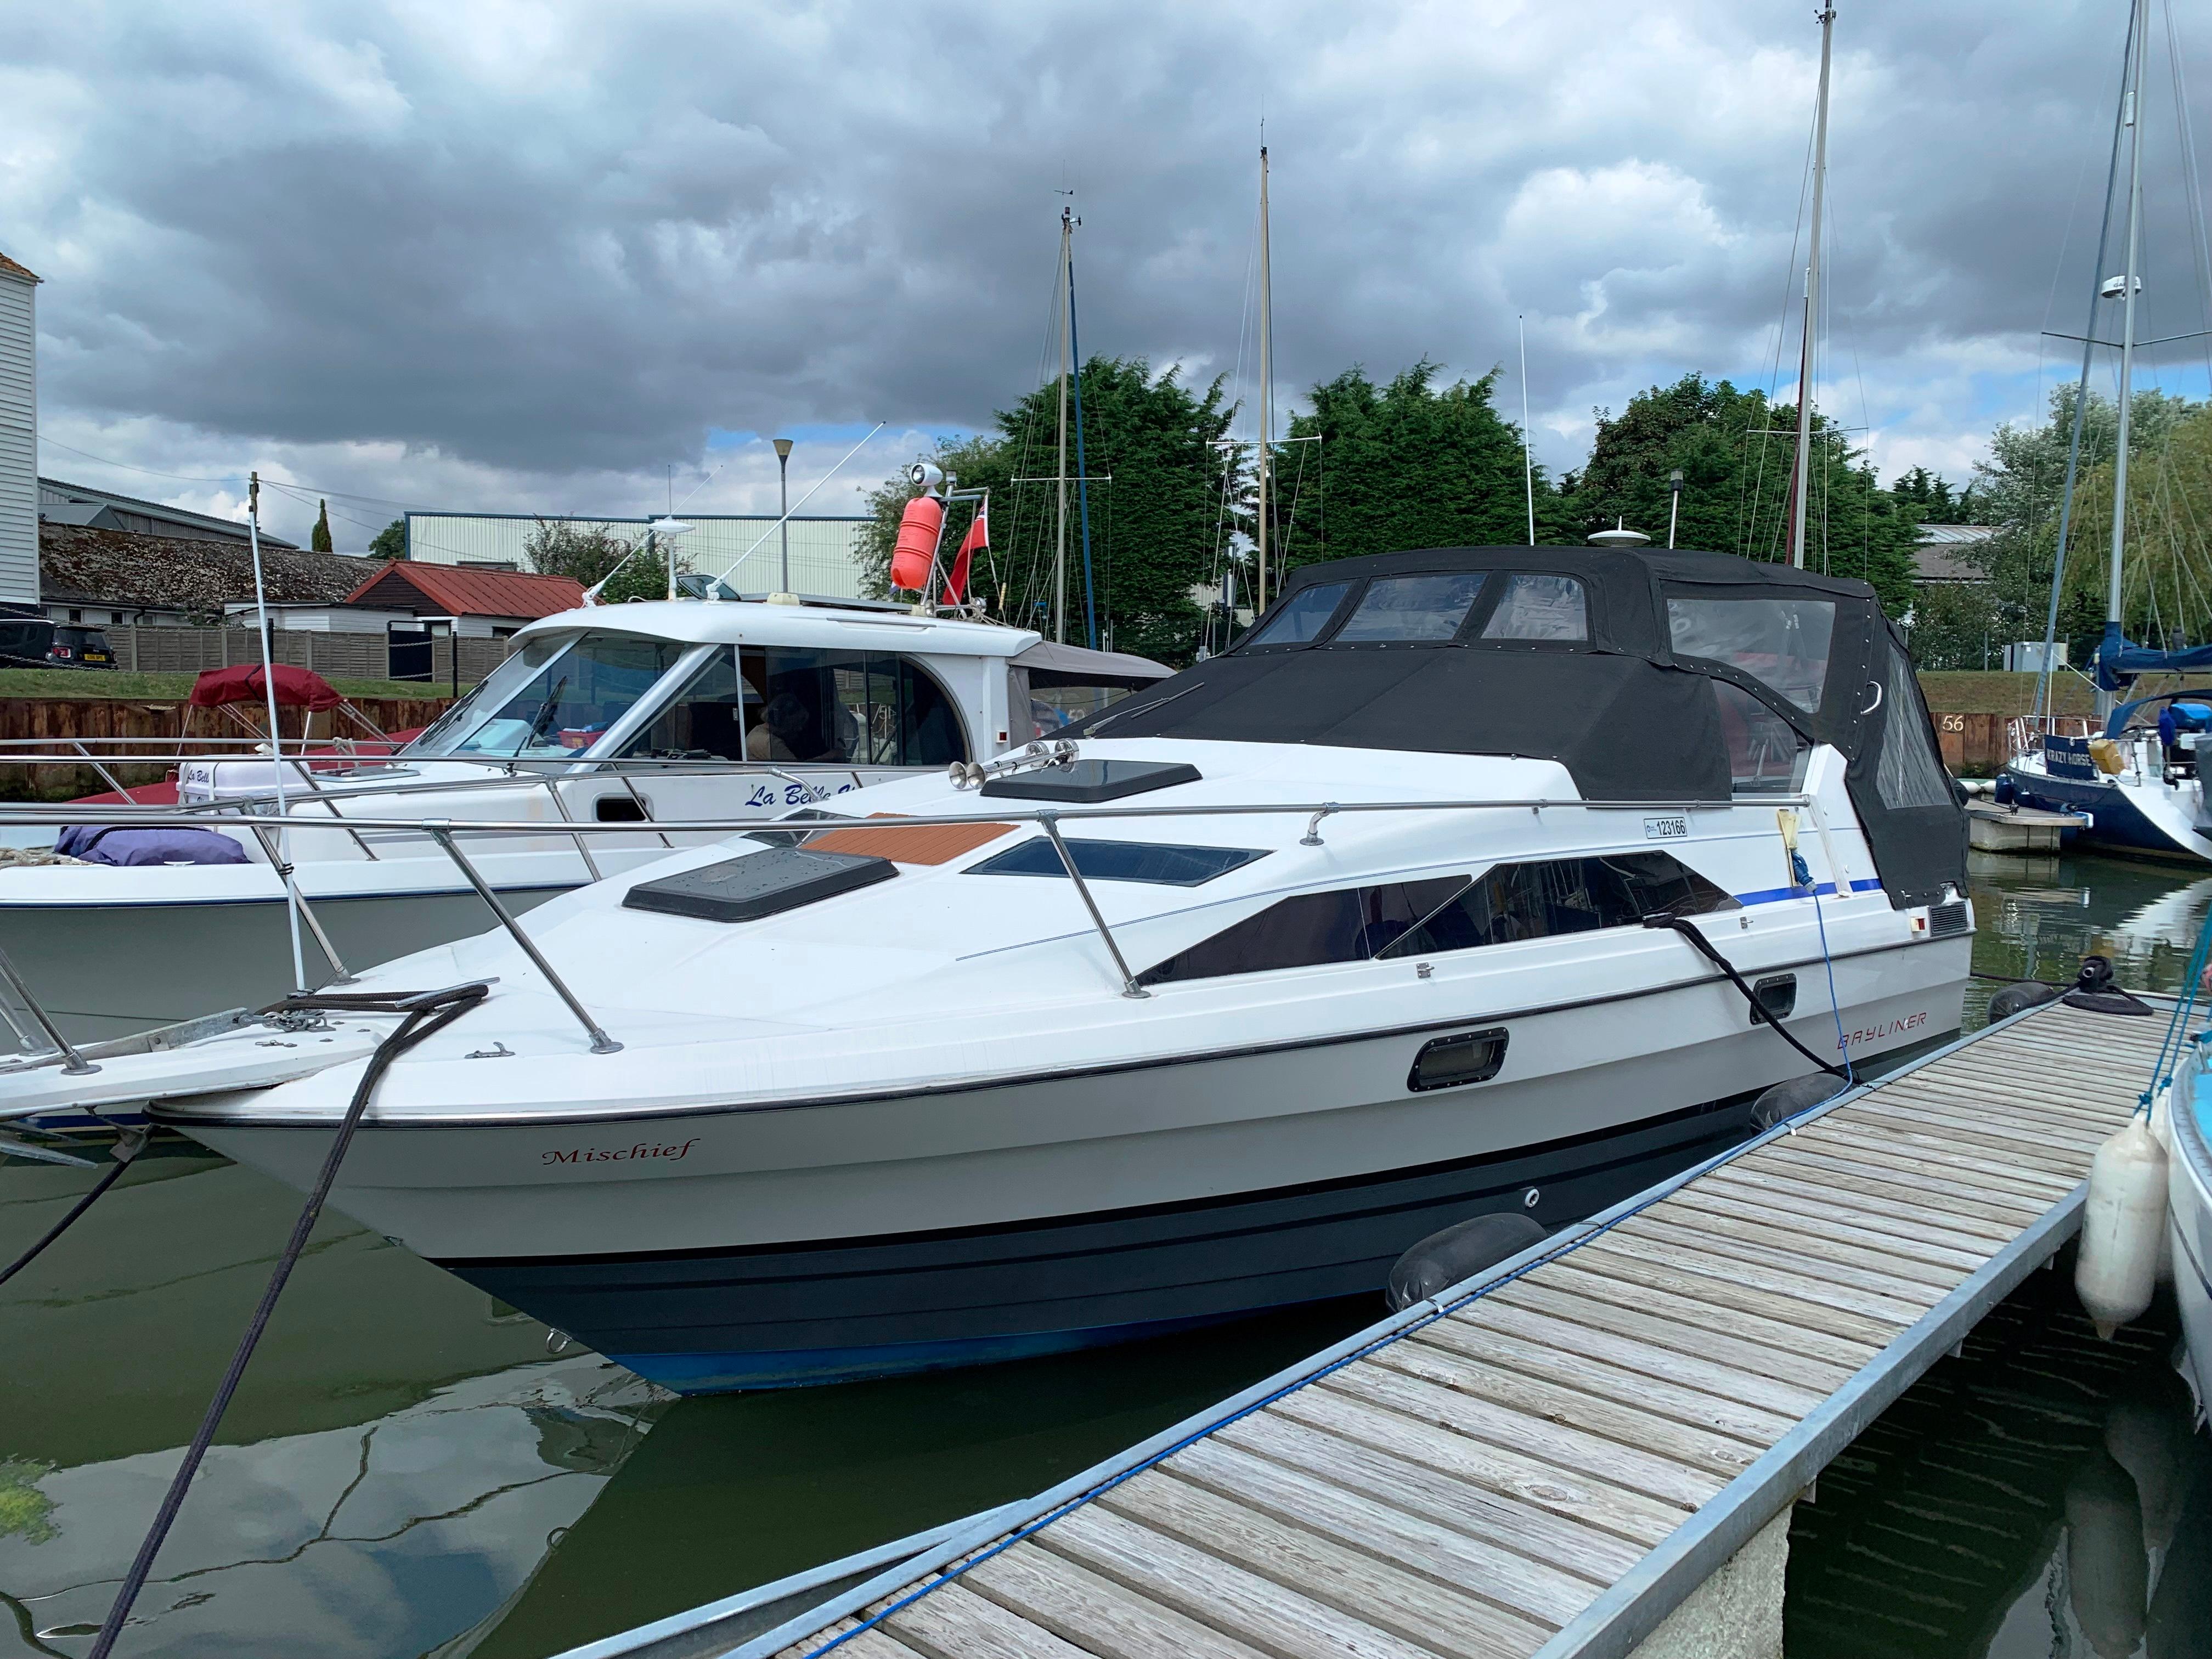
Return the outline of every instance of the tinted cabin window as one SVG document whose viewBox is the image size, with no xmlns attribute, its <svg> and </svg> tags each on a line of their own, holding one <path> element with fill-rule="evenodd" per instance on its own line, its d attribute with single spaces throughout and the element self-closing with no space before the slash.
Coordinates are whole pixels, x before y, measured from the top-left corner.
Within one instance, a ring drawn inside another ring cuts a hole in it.
<svg viewBox="0 0 2212 1659">
<path fill-rule="evenodd" d="M 1467 884 L 1465 876 L 1450 877 L 1309 895 L 1286 899 L 1162 962 L 1139 976 L 1147 985 L 1368 959 L 1382 951 Z"/>
<path fill-rule="evenodd" d="M 1263 850 L 1069 838 L 1065 842 L 1078 872 L 1087 880 L 1118 880 L 1180 886 L 1198 886 L 1266 855 Z M 1066 878 L 1066 866 L 1048 838 L 1037 836 L 970 866 L 965 873 L 1037 876 Z"/>
<path fill-rule="evenodd" d="M 1830 655 L 1835 608 L 1832 601 L 1807 598 L 1747 599 L 1668 597 L 1668 611 L 1674 652 L 1725 663 L 1763 683 L 1808 712 L 1820 707 Z"/>
<path fill-rule="evenodd" d="M 1651 914 L 1690 915 L 1738 907 L 1734 898 L 1667 854 L 1650 852 L 1496 866 L 1471 883 L 1443 908 L 1380 953 L 1394 957 L 1443 953 L 1526 939 L 1635 925 Z"/>
<path fill-rule="evenodd" d="M 1536 573 L 1517 573 L 1509 576 L 1497 607 L 1482 629 L 1481 638 L 1582 643 L 1588 641 L 1587 603 L 1583 584 L 1574 577 Z"/>
<path fill-rule="evenodd" d="M 1723 734 L 1729 756 L 1733 792 L 1739 794 L 1793 793 L 1802 786 L 1810 756 L 1810 743 L 1778 714 L 1742 688 L 1723 681 L 1711 681 L 1717 702 Z"/>
<path fill-rule="evenodd" d="M 1340 582 L 1316 585 L 1300 590 L 1285 600 L 1273 618 L 1249 641 L 1254 646 L 1279 646 L 1308 643 L 1322 631 L 1340 605 L 1350 584 Z"/>
<path fill-rule="evenodd" d="M 1449 641 L 1456 635 L 1486 580 L 1480 573 L 1377 578 L 1370 582 L 1354 611 L 1333 637 L 1332 643 L 1392 641 Z"/>
</svg>

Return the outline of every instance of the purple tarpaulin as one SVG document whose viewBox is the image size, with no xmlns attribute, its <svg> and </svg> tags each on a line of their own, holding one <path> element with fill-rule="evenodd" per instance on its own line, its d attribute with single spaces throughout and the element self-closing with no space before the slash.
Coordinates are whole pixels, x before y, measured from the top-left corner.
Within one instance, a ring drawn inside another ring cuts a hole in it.
<svg viewBox="0 0 2212 1659">
<path fill-rule="evenodd" d="M 139 866 L 172 865 L 236 865 L 250 861 L 238 842 L 213 830 L 183 828 L 133 828 L 76 824 L 65 827 L 57 837 L 56 852 L 89 862 L 119 866 Z"/>
</svg>

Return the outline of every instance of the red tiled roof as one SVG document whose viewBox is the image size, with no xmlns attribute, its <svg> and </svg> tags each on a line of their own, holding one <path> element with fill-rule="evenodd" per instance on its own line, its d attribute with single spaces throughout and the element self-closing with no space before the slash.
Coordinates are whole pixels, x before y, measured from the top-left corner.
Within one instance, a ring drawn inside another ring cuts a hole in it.
<svg viewBox="0 0 2212 1659">
<path fill-rule="evenodd" d="M 470 569 L 396 560 L 348 596 L 347 603 L 415 610 L 419 614 L 511 617 L 532 620 L 580 606 L 584 586 L 571 577 Z"/>
<path fill-rule="evenodd" d="M 33 283 L 39 283 L 42 280 L 27 268 L 3 254 L 0 254 L 0 273 Z"/>
</svg>

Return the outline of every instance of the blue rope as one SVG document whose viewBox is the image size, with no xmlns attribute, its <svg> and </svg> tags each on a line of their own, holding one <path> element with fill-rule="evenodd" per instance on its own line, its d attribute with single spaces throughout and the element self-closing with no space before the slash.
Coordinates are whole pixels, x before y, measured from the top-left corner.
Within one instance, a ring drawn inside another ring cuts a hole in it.
<svg viewBox="0 0 2212 1659">
<path fill-rule="evenodd" d="M 2191 956 L 2182 992 L 2161 1041 L 2148 1088 L 2139 1095 L 2138 1105 L 2131 1116 L 2140 1114 L 2148 1121 L 2157 1092 L 2172 1084 L 2172 1067 L 2178 1064 L 2189 1039 L 2182 1034 L 2195 1007 L 2200 983 L 2212 943 L 2212 915 L 2208 915 Z"/>
<path fill-rule="evenodd" d="M 1693 1181 L 1768 1143 L 1801 1115 L 1828 1108 L 1834 1102 L 1824 1100 L 1778 1121 L 1771 1131 L 1754 1135 L 1585 1233 L 1398 1328 L 1164 1448 L 1092 1488 L 1080 1493 L 884 1607 L 881 1611 L 805 1653 L 802 1659 L 818 1659 L 932 1592 L 1169 1458 L 1291 1395 L 1422 1330 L 1542 1267 L 1562 1259 L 1677 1192 Z"/>
<path fill-rule="evenodd" d="M 1847 1088 L 1856 1085 L 1855 1070 L 1850 1058 L 1841 1019 L 1839 1000 L 1833 974 L 1832 958 L 1825 929 L 1825 921 L 1817 884 L 1812 890 L 1823 958 L 1838 1038 L 1839 1057 L 1844 1068 Z"/>
</svg>

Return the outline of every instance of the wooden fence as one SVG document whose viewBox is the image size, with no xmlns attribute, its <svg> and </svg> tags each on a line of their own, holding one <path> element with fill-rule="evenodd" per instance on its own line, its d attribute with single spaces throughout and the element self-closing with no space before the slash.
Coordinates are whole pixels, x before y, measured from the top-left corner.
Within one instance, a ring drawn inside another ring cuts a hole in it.
<svg viewBox="0 0 2212 1659">
<path fill-rule="evenodd" d="M 171 751 L 184 723 L 184 702 L 119 699 L 0 698 L 0 739 L 36 739 L 40 747 L 64 750 L 73 738 L 122 738 L 128 744 L 88 744 L 94 756 L 118 747 L 137 754 Z M 66 799 L 108 789 L 97 769 L 88 766 L 27 766 L 0 762 L 0 799 Z M 448 698 L 352 698 L 354 706 L 387 732 L 420 727 L 451 705 Z M 196 710 L 191 730 L 194 735 L 235 736 L 240 750 L 251 745 L 247 732 L 221 710 Z M 109 769 L 127 786 L 159 781 L 173 769 L 157 765 Z M 314 716 L 311 737 L 360 735 L 341 714 Z M 280 725 L 287 737 L 301 736 L 301 709 L 280 709 Z"/>
<path fill-rule="evenodd" d="M 197 673 L 208 669 L 259 662 L 258 631 L 250 627 L 112 627 L 105 629 L 120 669 L 134 672 Z M 309 669 L 328 678 L 383 680 L 392 678 L 389 636 L 380 633 L 337 633 L 281 629 L 272 630 L 272 648 L 277 662 Z M 505 639 L 461 638 L 459 683 L 465 687 L 481 679 L 509 654 L 512 642 Z M 450 683 L 453 678 L 452 645 L 441 633 L 432 641 L 430 684 Z"/>
</svg>

